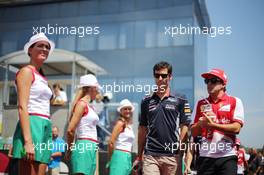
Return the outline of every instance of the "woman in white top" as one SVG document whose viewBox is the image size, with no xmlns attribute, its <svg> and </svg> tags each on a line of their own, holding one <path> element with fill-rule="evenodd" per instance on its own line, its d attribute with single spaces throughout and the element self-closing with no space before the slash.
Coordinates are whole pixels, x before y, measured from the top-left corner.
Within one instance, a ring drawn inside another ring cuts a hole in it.
<svg viewBox="0 0 264 175">
<path fill-rule="evenodd" d="M 119 111 L 120 116 L 113 129 L 111 137 L 109 143 L 108 151 L 109 157 L 110 175 L 128 175 L 130 174 L 132 165 L 131 161 L 131 154 L 133 142 L 135 137 L 131 123 L 132 112 L 134 111 L 134 107 L 131 102 L 127 99 L 125 99 L 121 101 L 119 106 L 117 110 Z"/>
<path fill-rule="evenodd" d="M 19 121 L 16 128 L 13 139 L 13 148 L 12 152 L 13 158 L 19 159 L 19 175 L 44 175 L 47 165 L 50 160 L 51 150 L 48 149 L 48 144 L 52 143 L 52 139 L 50 115 L 50 100 L 52 95 L 52 91 L 48 86 L 47 80 L 42 72 L 41 67 L 55 47 L 54 43 L 47 38 L 44 33 L 38 33 L 30 38 L 29 42 L 25 43 L 24 49 L 25 53 L 30 57 L 30 63 L 19 70 L 16 76 L 16 84 L 18 96 L 18 107 Z"/>
<path fill-rule="evenodd" d="M 80 89 L 75 98 L 73 111 L 67 131 L 67 140 L 69 148 L 66 153 L 66 159 L 71 160 L 72 170 L 72 174 L 78 174 L 93 175 L 95 171 L 96 167 L 96 155 L 98 147 L 97 146 L 97 133 L 96 126 L 99 120 L 99 118 L 92 107 L 89 104 L 91 100 L 94 100 L 98 92 L 99 85 L 97 80 L 95 76 L 91 74 L 80 76 L 80 86 L 79 84 Z M 76 136 L 75 143 L 74 142 L 74 136 Z"/>
</svg>

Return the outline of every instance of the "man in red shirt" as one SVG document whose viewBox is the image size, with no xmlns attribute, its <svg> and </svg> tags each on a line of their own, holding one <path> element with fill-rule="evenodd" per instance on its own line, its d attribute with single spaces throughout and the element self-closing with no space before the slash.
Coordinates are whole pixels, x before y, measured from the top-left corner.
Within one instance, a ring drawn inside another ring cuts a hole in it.
<svg viewBox="0 0 264 175">
<path fill-rule="evenodd" d="M 237 158 L 235 144 L 236 135 L 240 132 L 240 130 L 244 123 L 244 114 L 243 105 L 240 99 L 226 94 L 227 77 L 223 70 L 217 69 L 212 69 L 212 70 L 201 75 L 203 77 L 206 84 L 209 97 L 201 100 L 196 103 L 192 116 L 193 119 L 191 129 L 193 137 L 202 136 L 202 139 L 200 147 L 200 156 L 198 162 L 198 175 L 237 175 Z"/>
<path fill-rule="evenodd" d="M 245 156 L 246 152 L 245 154 L 245 149 L 241 148 L 240 145 L 241 145 L 240 143 L 240 139 L 237 138 L 235 143 L 237 148 L 237 159 L 238 157 L 237 166 L 237 175 L 244 175 L 244 172 L 248 166 L 247 160 L 246 160 Z"/>
</svg>

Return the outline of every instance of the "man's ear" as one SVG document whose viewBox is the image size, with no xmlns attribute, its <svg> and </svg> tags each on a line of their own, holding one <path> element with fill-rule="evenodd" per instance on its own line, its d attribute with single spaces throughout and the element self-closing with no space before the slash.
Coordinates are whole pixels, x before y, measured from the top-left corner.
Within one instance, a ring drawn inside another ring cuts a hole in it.
<svg viewBox="0 0 264 175">
<path fill-rule="evenodd" d="M 222 88 L 225 92 L 226 90 L 226 84 L 223 84 L 223 88 Z"/>
</svg>

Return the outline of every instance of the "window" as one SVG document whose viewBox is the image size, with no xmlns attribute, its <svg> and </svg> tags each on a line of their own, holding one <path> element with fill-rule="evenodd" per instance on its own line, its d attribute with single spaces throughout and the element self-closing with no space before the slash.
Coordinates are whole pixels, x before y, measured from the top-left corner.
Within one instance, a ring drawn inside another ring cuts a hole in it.
<svg viewBox="0 0 264 175">
<path fill-rule="evenodd" d="M 90 36 L 86 36 L 82 38 L 78 38 L 77 49 L 79 51 L 85 51 L 92 50 L 96 50 L 96 48 L 97 36 L 93 35 L 94 36 L 90 35 L 92 36 L 88 35 Z"/>
<path fill-rule="evenodd" d="M 176 36 L 172 38 L 173 42 L 173 46 L 190 45 L 192 45 L 192 30 L 191 32 L 192 24 L 192 19 L 190 18 L 185 18 L 181 19 L 178 19 L 173 21 L 173 26 L 178 28 L 178 32 L 177 36 Z"/>
<path fill-rule="evenodd" d="M 103 25 L 99 25 L 101 26 L 100 29 L 101 29 L 100 34 L 98 40 L 98 49 L 101 50 L 107 50 L 116 49 L 117 47 L 117 40 L 118 28 L 116 24 L 105 24 Z"/>
<path fill-rule="evenodd" d="M 171 27 L 172 23 L 172 20 L 159 20 L 158 23 L 158 32 L 157 45 L 160 47 L 166 47 L 171 45 L 172 40 L 171 36 L 167 34 L 165 36 L 165 30 L 166 32 L 165 28 L 166 26 L 166 28 Z"/>
<path fill-rule="evenodd" d="M 67 35 L 67 37 L 61 36 L 58 38 L 58 46 L 59 48 L 72 51 L 75 50 L 75 36 L 73 35 Z"/>
<path fill-rule="evenodd" d="M 2 39 L 0 39 L 1 47 L 1 54 L 4 55 L 12 52 L 17 50 L 17 40 L 16 35 L 17 37 L 16 33 L 10 32 L 1 33 L 4 35 L 2 35 Z"/>
<path fill-rule="evenodd" d="M 146 48 L 155 47 L 156 45 L 156 34 L 155 36 L 156 30 L 156 25 L 155 21 L 137 21 L 135 24 L 135 48 Z"/>
<path fill-rule="evenodd" d="M 145 32 L 145 46 L 146 48 L 155 47 L 156 45 L 156 22 L 154 21 L 148 21 L 144 24 L 146 25 Z"/>
<path fill-rule="evenodd" d="M 133 38 L 134 24 L 135 23 L 129 22 L 127 23 L 121 23 L 120 25 L 119 42 L 119 49 L 132 48 L 134 40 Z"/>
</svg>

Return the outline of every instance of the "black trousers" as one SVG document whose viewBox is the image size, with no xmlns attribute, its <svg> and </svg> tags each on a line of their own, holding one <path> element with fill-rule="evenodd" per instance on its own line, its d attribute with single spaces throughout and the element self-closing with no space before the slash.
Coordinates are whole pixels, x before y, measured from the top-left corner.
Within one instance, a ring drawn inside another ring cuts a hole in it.
<svg viewBox="0 0 264 175">
<path fill-rule="evenodd" d="M 216 158 L 201 157 L 198 159 L 197 174 L 198 175 L 237 175 L 237 157 L 235 156 L 228 156 L 230 157 Z"/>
</svg>

